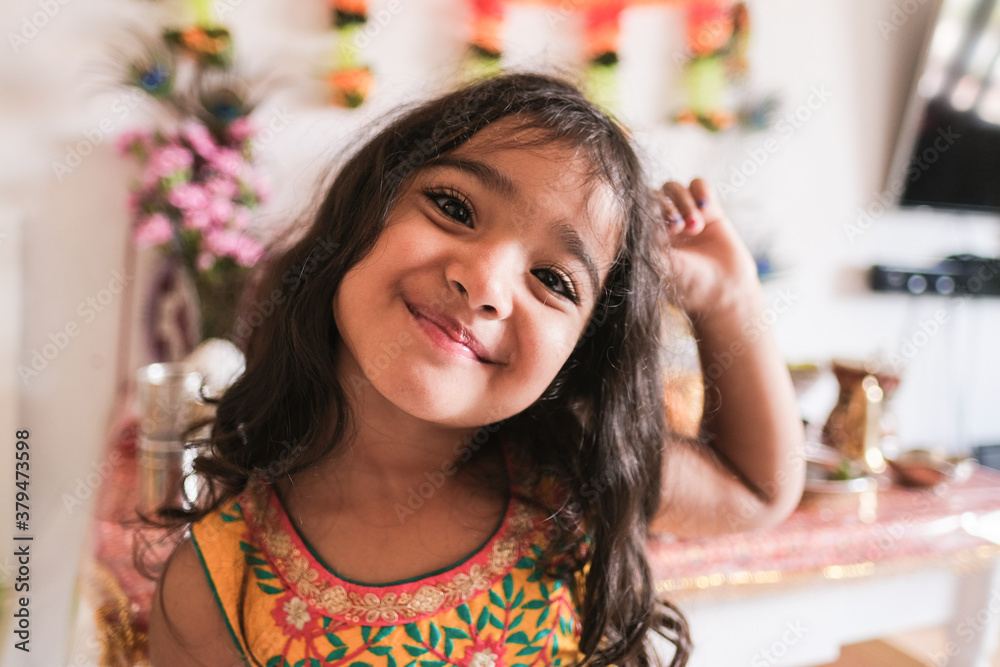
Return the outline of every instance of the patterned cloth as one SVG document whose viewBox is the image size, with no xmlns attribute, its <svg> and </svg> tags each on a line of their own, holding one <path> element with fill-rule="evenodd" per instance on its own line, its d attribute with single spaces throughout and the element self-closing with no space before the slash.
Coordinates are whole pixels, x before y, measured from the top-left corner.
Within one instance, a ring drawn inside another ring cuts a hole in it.
<svg viewBox="0 0 1000 667">
<path fill-rule="evenodd" d="M 567 665 L 578 659 L 579 609 L 573 585 L 537 570 L 536 562 L 546 545 L 543 512 L 512 496 L 502 523 L 490 540 L 471 556 L 444 570 L 388 585 L 369 585 L 342 579 L 323 564 L 294 528 L 273 488 L 265 483 L 253 483 L 239 496 L 193 526 L 192 537 L 233 639 L 247 662 L 248 652 L 267 667 L 314 667 L 332 665 L 383 667 L 442 667 L 449 664 L 473 667 L 515 667 L 519 665 Z M 244 595 L 242 623 L 237 611 Z"/>
</svg>

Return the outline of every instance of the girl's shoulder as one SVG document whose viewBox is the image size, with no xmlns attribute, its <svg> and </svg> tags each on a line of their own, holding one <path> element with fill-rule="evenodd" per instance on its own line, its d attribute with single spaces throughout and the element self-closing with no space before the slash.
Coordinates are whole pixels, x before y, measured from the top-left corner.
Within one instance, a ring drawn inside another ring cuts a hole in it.
<svg viewBox="0 0 1000 667">
<path fill-rule="evenodd" d="M 154 667 L 164 666 L 179 667 L 209 663 L 222 666 L 245 664 L 227 633 L 227 622 L 215 603 L 215 597 L 197 550 L 191 540 L 183 540 L 174 551 L 157 586 L 150 613 L 149 630 L 149 644 L 150 658 Z"/>
</svg>

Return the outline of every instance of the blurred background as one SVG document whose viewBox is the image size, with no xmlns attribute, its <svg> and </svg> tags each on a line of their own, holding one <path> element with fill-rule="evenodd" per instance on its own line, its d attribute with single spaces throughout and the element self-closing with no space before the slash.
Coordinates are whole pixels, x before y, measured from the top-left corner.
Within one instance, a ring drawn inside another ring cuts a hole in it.
<svg viewBox="0 0 1000 667">
<path fill-rule="evenodd" d="M 266 244 L 314 201 L 320 184 L 367 128 L 403 104 L 445 90 L 475 73 L 502 66 L 561 71 L 576 76 L 631 129 L 657 182 L 705 176 L 713 180 L 739 230 L 755 253 L 771 307 L 760 328 L 772 331 L 791 365 L 817 368 L 816 381 L 800 395 L 803 418 L 821 425 L 837 398 L 837 382 L 828 370 L 831 359 L 876 360 L 902 369 L 892 406 L 898 445 L 960 455 L 1000 442 L 1000 299 L 870 289 L 871 266 L 932 267 L 953 254 L 1000 257 L 999 213 L 898 207 L 899 153 L 907 153 L 917 131 L 911 103 L 936 8 L 934 0 L 763 0 L 747 3 L 743 26 L 726 12 L 724 39 L 712 41 L 720 3 L 706 3 L 699 19 L 685 2 L 629 2 L 611 17 L 587 17 L 584 2 L 509 2 L 497 17 L 491 3 L 456 0 L 382 0 L 343 4 L 339 25 L 327 0 L 221 0 L 189 3 L 140 0 L 6 0 L 0 7 L 0 354 L 4 370 L 0 383 L 0 542 L 13 545 L 15 432 L 30 430 L 31 612 L 31 654 L 16 653 L 9 629 L 0 639 L 4 665 L 89 664 L 70 648 L 79 595 L 77 579 L 96 498 L 107 478 L 108 434 L 121 407 L 128 379 L 140 365 L 165 358 L 184 346 L 184 324 L 158 338 L 149 333 L 163 315 L 147 307 L 162 275 L 152 225 L 144 247 L 135 248 L 135 184 L 143 172 L 136 156 L 115 148 L 164 121 L 164 103 L 133 84 L 164 28 L 201 22 L 227 27 L 237 87 L 255 128 L 250 139 L 254 172 L 262 175 L 243 222 L 246 234 Z M 7 590 L 17 576 L 13 558 L 0 555 L 0 581 Z M 360 5 L 365 21 L 350 21 L 352 4 Z M 698 21 L 709 36 L 699 44 Z"/>
</svg>

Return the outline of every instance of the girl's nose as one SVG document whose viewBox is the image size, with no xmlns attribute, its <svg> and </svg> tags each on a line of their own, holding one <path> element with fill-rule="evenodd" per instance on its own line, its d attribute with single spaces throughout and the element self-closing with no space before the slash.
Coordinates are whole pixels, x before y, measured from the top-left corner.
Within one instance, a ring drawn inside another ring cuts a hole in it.
<svg viewBox="0 0 1000 667">
<path fill-rule="evenodd" d="M 513 303 L 513 287 L 516 283 L 515 253 L 509 250 L 495 249 L 493 251 L 469 253 L 467 257 L 451 262 L 446 270 L 446 278 L 450 286 L 457 290 L 475 312 L 491 319 L 505 319 L 511 314 Z"/>
</svg>

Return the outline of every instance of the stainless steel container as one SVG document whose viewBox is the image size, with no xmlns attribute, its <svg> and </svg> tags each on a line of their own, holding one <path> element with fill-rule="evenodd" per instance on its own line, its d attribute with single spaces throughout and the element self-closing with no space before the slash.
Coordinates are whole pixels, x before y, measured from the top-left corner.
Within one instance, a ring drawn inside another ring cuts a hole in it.
<svg viewBox="0 0 1000 667">
<path fill-rule="evenodd" d="M 202 376 L 184 363 L 154 363 L 138 369 L 137 380 L 140 419 L 138 449 L 140 508 L 148 512 L 168 501 L 181 501 L 185 462 L 184 434 L 199 413 L 199 398 Z"/>
</svg>

